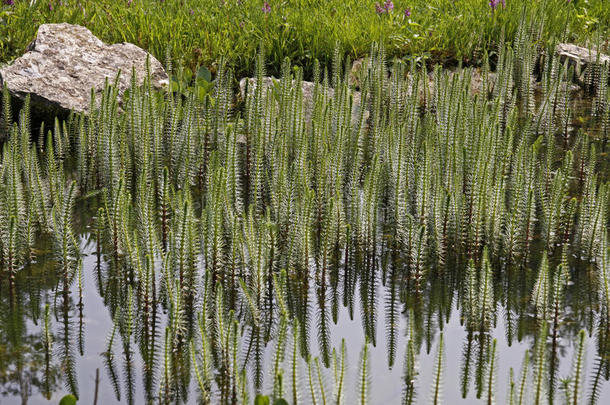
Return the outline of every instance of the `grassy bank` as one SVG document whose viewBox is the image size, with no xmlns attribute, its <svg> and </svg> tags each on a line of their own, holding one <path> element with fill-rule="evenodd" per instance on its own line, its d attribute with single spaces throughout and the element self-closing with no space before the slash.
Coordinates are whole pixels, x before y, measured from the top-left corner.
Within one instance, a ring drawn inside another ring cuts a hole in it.
<svg viewBox="0 0 610 405">
<path fill-rule="evenodd" d="M 163 61 L 168 51 L 173 61 L 191 67 L 201 64 L 213 69 L 220 56 L 226 56 L 235 68 L 237 77 L 252 73 L 257 46 L 264 44 L 270 73 L 277 73 L 284 58 L 289 57 L 296 64 L 304 67 L 306 76 L 311 72 L 315 58 L 325 64 L 331 59 L 337 42 L 342 50 L 354 59 L 367 53 L 373 40 L 385 43 L 390 58 L 410 56 L 448 63 L 457 62 L 476 63 L 483 49 L 493 47 L 501 39 L 503 26 L 507 40 L 512 40 L 525 6 L 528 15 L 545 21 L 543 39 L 554 37 L 579 42 L 601 38 L 607 42 L 610 30 L 610 9 L 606 0 L 505 0 L 505 8 L 499 0 L 496 8 L 491 7 L 489 0 L 396 0 L 391 4 L 381 1 L 377 8 L 374 0 L 284 0 L 241 0 L 0 0 L 5 4 L 0 6 L 0 63 L 9 61 L 22 53 L 41 23 L 68 22 L 86 26 L 106 42 L 128 41 L 143 47 Z"/>
</svg>

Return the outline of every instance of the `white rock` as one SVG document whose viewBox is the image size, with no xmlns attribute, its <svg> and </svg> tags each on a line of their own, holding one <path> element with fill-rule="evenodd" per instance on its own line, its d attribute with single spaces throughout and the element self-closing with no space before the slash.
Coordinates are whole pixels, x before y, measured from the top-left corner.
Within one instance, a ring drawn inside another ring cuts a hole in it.
<svg viewBox="0 0 610 405">
<path fill-rule="evenodd" d="M 147 59 L 150 64 L 151 84 L 158 89 L 168 84 L 168 77 L 160 62 L 144 50 L 130 43 L 107 45 L 95 36 L 85 27 L 63 23 L 61 24 L 44 24 L 39 27 L 37 36 L 27 48 L 27 52 L 11 64 L 0 69 L 0 84 L 5 84 L 12 96 L 22 100 L 29 94 L 31 98 L 32 109 L 39 114 L 54 116 L 70 110 L 81 112 L 87 112 L 90 106 L 91 88 L 97 95 L 102 92 L 106 79 L 112 84 L 120 71 L 120 78 L 118 84 L 119 98 L 131 84 L 132 71 L 135 70 L 138 84 L 143 84 L 147 74 Z"/>
</svg>

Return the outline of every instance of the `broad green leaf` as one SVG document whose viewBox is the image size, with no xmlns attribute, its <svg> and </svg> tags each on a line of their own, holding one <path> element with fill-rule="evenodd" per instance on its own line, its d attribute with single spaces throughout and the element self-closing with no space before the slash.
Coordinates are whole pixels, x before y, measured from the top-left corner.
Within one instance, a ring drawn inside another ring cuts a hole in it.
<svg viewBox="0 0 610 405">
<path fill-rule="evenodd" d="M 77 399 L 74 395 L 70 394 L 69 394 L 67 395 L 66 395 L 60 400 L 59 405 L 76 405 L 77 403 Z"/>
<path fill-rule="evenodd" d="M 202 79 L 206 81 L 207 82 L 211 82 L 211 73 L 205 66 L 201 66 L 198 71 L 197 75 L 197 79 Z"/>
<path fill-rule="evenodd" d="M 254 405 L 268 405 L 270 404 L 270 400 L 268 396 L 265 396 L 261 394 L 257 394 L 254 401 Z"/>
</svg>

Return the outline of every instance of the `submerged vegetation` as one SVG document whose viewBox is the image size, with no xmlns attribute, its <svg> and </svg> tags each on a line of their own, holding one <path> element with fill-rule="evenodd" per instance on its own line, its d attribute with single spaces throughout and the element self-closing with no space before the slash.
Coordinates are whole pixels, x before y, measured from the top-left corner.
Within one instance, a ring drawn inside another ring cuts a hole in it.
<svg viewBox="0 0 610 405">
<path fill-rule="evenodd" d="M 86 351 L 83 280 L 92 277 L 112 321 L 102 357 L 116 399 L 135 404 L 140 386 L 146 403 L 252 403 L 259 392 L 292 403 L 367 403 L 377 381 L 371 377 L 371 350 L 384 342 L 387 366 L 403 368 L 403 404 L 442 403 L 444 382 L 453 376 L 445 371 L 448 337 L 443 331 L 455 307 L 467 336 L 460 364 L 460 395 L 490 404 L 595 403 L 610 375 L 609 172 L 610 92 L 608 70 L 593 67 L 588 74 L 591 118 L 581 118 L 570 87 L 572 68 L 536 48 L 537 30 L 522 24 L 514 42 L 500 45 L 494 73 L 483 55 L 482 88 L 472 92 L 472 68 L 453 73 L 397 62 L 388 66 L 384 47 L 373 46 L 362 72 L 358 94 L 350 88 L 347 65 L 336 52 L 331 72 L 313 64 L 313 100 L 303 99 L 302 72 L 285 60 L 278 86 L 264 87 L 264 51 L 257 56 L 256 79 L 241 102 L 234 99 L 232 71 L 220 62 L 213 89 L 203 98 L 133 86 L 121 104 L 112 85 L 92 104 L 91 113 L 56 122 L 52 131 L 32 127 L 27 100 L 14 123 L 5 89 L 1 129 L 10 135 L 3 146 L 0 170 L 0 350 L 0 369 L 14 372 L 19 385 L 12 394 L 28 397 L 33 385 L 47 398 L 62 388 L 77 397 L 82 391 L 75 364 Z M 364 340 L 355 380 L 348 378 L 348 340 L 332 344 L 340 314 L 361 318 Z M 527 342 L 521 370 L 511 370 L 509 381 L 499 381 L 500 343 Z M 421 385 L 418 357 L 436 346 L 430 387 Z M 560 373 L 559 362 L 566 338 L 576 342 L 570 375 Z M 585 375 L 586 349 L 596 351 L 592 375 Z M 26 276 L 34 270 L 44 274 L 34 287 Z M 32 336 L 26 317 L 43 333 Z M 596 348 L 586 348 L 589 336 L 595 336 Z M 506 336 L 493 334 L 501 323 Z M 89 253 L 95 266 L 83 265 Z"/>
</svg>

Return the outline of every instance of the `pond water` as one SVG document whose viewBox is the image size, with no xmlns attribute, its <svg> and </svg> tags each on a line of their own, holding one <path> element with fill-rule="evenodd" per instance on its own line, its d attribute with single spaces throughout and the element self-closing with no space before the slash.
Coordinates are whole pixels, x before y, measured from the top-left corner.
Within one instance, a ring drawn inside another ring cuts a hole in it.
<svg viewBox="0 0 610 405">
<path fill-rule="evenodd" d="M 99 111 L 86 118 L 73 116 L 38 148 L 31 146 L 28 124 L 16 125 L 0 162 L 0 195 L 10 218 L 0 211 L 0 404 L 57 404 L 66 393 L 75 393 L 84 404 L 202 403 L 238 404 L 244 397 L 252 404 L 255 392 L 286 399 L 293 405 L 326 402 L 388 404 L 549 404 L 610 403 L 610 278 L 608 242 L 610 161 L 607 148 L 608 108 L 592 118 L 591 101 L 579 102 L 580 95 L 560 93 L 560 82 L 534 97 L 528 75 L 516 92 L 509 76 L 533 67 L 517 65 L 503 68 L 507 79 L 485 97 L 472 96 L 466 78 L 438 81 L 435 96 L 421 101 L 413 76 L 372 71 L 362 90 L 371 114 L 353 125 L 348 85 L 335 75 L 333 98 L 317 92 L 310 123 L 288 67 L 285 80 L 265 93 L 253 90 L 235 113 L 227 78 L 216 78 L 213 94 L 202 100 L 131 88 L 120 119 L 112 90 L 105 90 Z"/>
<path fill-rule="evenodd" d="M 18 299 L 14 307 L 9 306 L 5 289 L 0 291 L 2 320 L 0 351 L 2 372 L 0 380 L 0 403 L 9 405 L 57 403 L 68 392 L 60 365 L 54 360 L 50 370 L 52 385 L 50 399 L 44 396 L 45 363 L 41 348 L 43 331 L 42 320 L 45 304 L 60 306 L 56 296 L 59 280 L 54 269 L 54 263 L 42 255 L 39 260 L 22 271 L 17 280 Z M 486 403 L 485 393 L 478 399 L 473 377 L 478 367 L 485 367 L 477 363 L 477 353 L 480 346 L 477 336 L 469 337 L 456 304 L 458 291 L 434 284 L 415 311 L 421 311 L 413 316 L 424 319 L 425 336 L 417 353 L 416 403 L 426 403 L 431 392 L 440 332 L 444 335 L 444 371 L 443 398 L 447 404 L 463 404 Z M 78 310 L 77 302 L 72 302 L 69 317 L 74 333 L 69 344 L 76 346 L 82 341 L 83 352 L 74 354 L 80 392 L 80 403 L 94 403 L 97 370 L 99 371 L 98 404 L 118 403 L 104 359 L 109 335 L 113 328 L 112 318 L 96 284 L 99 263 L 95 244 L 85 232 L 80 238 L 81 249 L 84 255 L 82 281 L 82 313 Z M 568 288 L 555 350 L 558 361 L 556 373 L 558 380 L 570 375 L 577 343 L 577 333 L 582 328 L 587 328 L 585 372 L 589 382 L 596 376 L 600 352 L 596 349 L 598 337 L 595 326 L 597 314 L 590 299 L 596 295 L 586 278 L 573 281 Z M 384 298 L 388 289 L 379 283 L 375 311 L 377 315 L 376 346 L 370 348 L 371 404 L 397 404 L 401 402 L 404 389 L 403 366 L 408 330 L 407 314 L 401 314 L 396 325 L 397 342 L 394 367 L 388 367 L 388 339 L 386 333 L 387 321 Z M 509 310 L 503 302 L 497 302 L 497 319 L 489 334 L 497 343 L 498 358 L 496 403 L 507 403 L 509 371 L 512 367 L 518 379 L 525 351 L 534 349 L 535 318 L 533 314 L 513 308 Z M 332 346 L 340 349 L 342 339 L 346 340 L 347 366 L 346 381 L 355 386 L 361 349 L 365 341 L 358 293 L 353 319 L 347 308 L 339 306 L 338 322 L 330 327 Z M 496 290 L 505 289 L 503 299 L 519 305 L 532 287 L 527 282 L 522 290 L 515 285 L 507 286 L 505 280 L 497 280 Z M 135 381 L 135 403 L 146 403 L 140 374 L 141 358 L 133 362 Z M 465 354 L 471 346 L 471 379 L 466 397 L 463 397 Z M 52 316 L 51 322 L 55 345 L 59 345 L 63 319 Z M 598 399 L 600 404 L 610 401 L 610 383 L 603 377 Z M 358 391 L 350 388 L 345 395 L 346 403 L 357 403 Z M 312 332 L 311 348 L 314 355 L 319 354 L 317 340 Z M 71 295 L 75 301 L 81 294 L 78 283 L 74 283 Z M 118 383 L 124 388 L 126 383 L 123 370 L 119 369 Z M 191 384 L 190 403 L 196 403 L 195 383 Z M 115 358 L 122 359 L 120 345 L 115 345 Z M 267 349 L 265 357 L 267 365 L 272 361 L 271 354 Z M 263 386 L 269 388 L 272 383 L 268 375 Z M 509 315 L 512 332 L 506 331 Z M 304 380 L 306 367 L 302 361 L 302 376 Z M 563 403 L 559 391 L 557 403 Z M 551 351 L 552 342 L 549 337 L 548 346 Z"/>
</svg>

